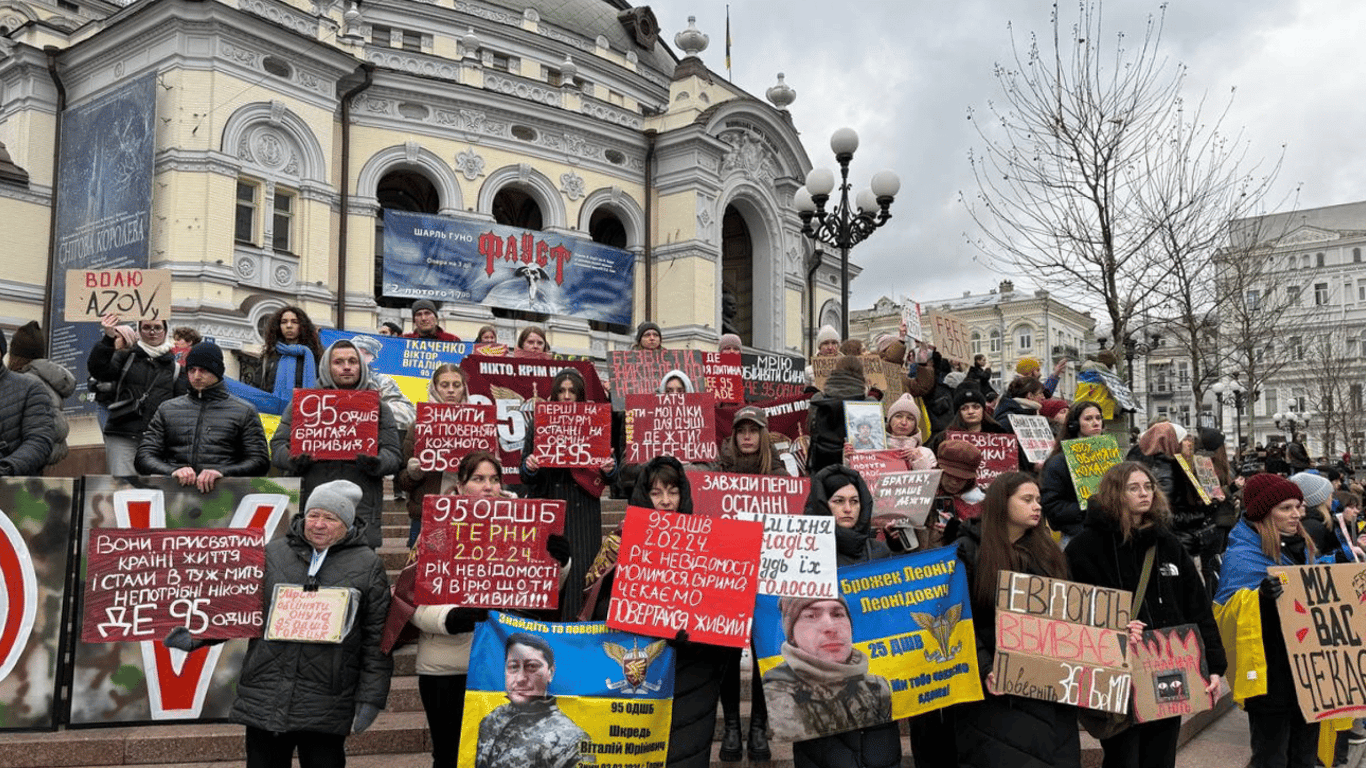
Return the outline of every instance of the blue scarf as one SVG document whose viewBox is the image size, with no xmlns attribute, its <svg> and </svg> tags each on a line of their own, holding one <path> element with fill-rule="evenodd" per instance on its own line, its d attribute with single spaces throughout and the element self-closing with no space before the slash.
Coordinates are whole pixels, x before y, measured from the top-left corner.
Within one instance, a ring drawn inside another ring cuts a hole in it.
<svg viewBox="0 0 1366 768">
<path fill-rule="evenodd" d="M 285 402 L 291 402 L 300 359 L 303 363 L 303 372 L 302 387 L 309 389 L 316 388 L 317 366 L 311 348 L 305 345 L 292 345 L 281 342 L 275 347 L 279 356 L 273 391 L 274 396 Z"/>
</svg>

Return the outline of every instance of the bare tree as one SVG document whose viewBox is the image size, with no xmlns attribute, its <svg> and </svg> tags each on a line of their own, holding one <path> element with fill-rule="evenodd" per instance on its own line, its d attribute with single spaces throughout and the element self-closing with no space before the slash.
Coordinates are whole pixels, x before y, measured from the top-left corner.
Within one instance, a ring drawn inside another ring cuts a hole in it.
<svg viewBox="0 0 1366 768">
<path fill-rule="evenodd" d="M 1305 378 L 1310 406 L 1318 409 L 1318 417 L 1311 421 L 1310 427 L 1321 426 L 1324 454 L 1330 457 L 1337 456 L 1339 437 L 1345 447 L 1352 447 L 1353 435 L 1363 430 L 1362 398 L 1360 369 L 1354 355 L 1348 355 L 1342 328 L 1320 332 L 1310 340 L 1306 351 Z"/>
</svg>

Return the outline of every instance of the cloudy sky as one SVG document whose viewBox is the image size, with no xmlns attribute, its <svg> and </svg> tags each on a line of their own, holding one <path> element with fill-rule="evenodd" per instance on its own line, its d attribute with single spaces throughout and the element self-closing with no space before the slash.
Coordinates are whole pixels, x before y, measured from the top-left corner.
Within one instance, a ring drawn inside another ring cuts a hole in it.
<svg viewBox="0 0 1366 768">
<path fill-rule="evenodd" d="M 1012 34 L 1023 48 L 1031 31 L 1051 40 L 1050 3 L 1039 0 L 854 0 L 845 4 L 796 0 L 738 0 L 730 5 L 733 82 L 760 98 L 781 71 L 799 96 L 790 109 L 814 166 L 836 168 L 828 141 L 832 131 L 846 124 L 856 129 L 862 141 L 850 169 L 856 190 L 866 185 L 874 172 L 889 167 L 903 179 L 890 222 L 851 253 L 864 272 L 852 285 L 854 307 L 868 307 L 881 295 L 906 295 L 923 302 L 991 289 L 1002 278 L 967 240 L 976 230 L 958 196 L 977 191 L 966 156 L 982 142 L 966 117 L 969 109 L 980 113 L 1001 95 L 992 67 L 1012 62 Z M 1294 208 L 1316 207 L 1366 199 L 1366 168 L 1358 168 L 1366 119 L 1366 69 L 1359 31 L 1366 29 L 1366 4 L 1355 0 L 1245 0 L 1237 5 L 1213 0 L 1172 0 L 1167 4 L 1161 50 L 1171 64 L 1188 66 L 1185 96 L 1218 104 L 1234 98 L 1224 129 L 1244 132 L 1250 160 L 1273 164 L 1284 148 L 1284 162 L 1272 200 L 1282 200 L 1298 186 Z M 701 57 L 712 70 L 724 73 L 725 0 L 653 0 L 650 4 L 669 43 L 692 14 L 712 42 Z M 1131 40 L 1141 37 L 1148 16 L 1159 12 L 1159 3 L 1146 0 L 1108 0 L 1103 6 L 1107 45 L 1121 31 Z M 1064 19 L 1076 17 L 1076 3 L 1061 2 Z M 1018 288 L 1030 283 L 1028 276 L 1013 276 Z"/>
</svg>

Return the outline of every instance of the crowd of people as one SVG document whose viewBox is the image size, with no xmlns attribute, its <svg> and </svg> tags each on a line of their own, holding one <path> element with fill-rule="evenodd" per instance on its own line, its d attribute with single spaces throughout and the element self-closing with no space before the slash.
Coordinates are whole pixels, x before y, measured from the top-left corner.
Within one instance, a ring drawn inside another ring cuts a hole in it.
<svg viewBox="0 0 1366 768">
<path fill-rule="evenodd" d="M 562 569 L 560 607 L 544 620 L 603 620 L 611 599 L 620 531 L 603 533 L 601 497 L 620 492 L 633 506 L 692 514 L 690 472 L 698 468 L 759 475 L 799 473 L 811 477 L 805 514 L 834 517 L 840 566 L 891 556 L 911 548 L 954 547 L 967 575 L 985 698 L 912 718 L 910 744 L 919 765 L 1076 766 L 1081 758 L 1077 708 L 990 692 L 997 575 L 1006 569 L 1136 592 L 1131 637 L 1147 628 L 1198 625 L 1214 694 L 1227 682 L 1248 713 L 1255 766 L 1313 766 L 1319 727 L 1300 716 L 1276 608 L 1282 585 L 1266 571 L 1273 565 L 1361 561 L 1366 543 L 1360 512 L 1362 488 L 1335 467 L 1314 467 L 1298 443 L 1270 453 L 1263 466 L 1232 468 L 1223 434 L 1158 420 L 1143 431 L 1085 504 L 1079 500 L 1061 447 L 1064 441 L 1118 432 L 1098 401 L 1064 402 L 1053 395 L 1069 361 L 1059 361 L 1045 379 L 1040 360 L 1021 360 L 999 394 L 984 359 L 956 367 L 927 344 L 886 335 L 870 346 L 904 373 L 899 396 L 886 407 L 886 444 L 912 468 L 942 470 L 932 512 L 924 527 L 909 531 L 875 525 L 869 483 L 845 462 L 857 439 L 846 431 L 845 405 L 884 397 L 864 376 L 861 344 L 821 329 L 817 357 L 837 357 L 820 387 L 811 386 L 805 441 L 772 433 L 763 407 L 738 409 L 713 465 L 685 465 L 667 454 L 628 468 L 611 457 L 599 466 L 573 470 L 540 466 L 533 450 L 542 436 L 528 426 L 515 488 L 508 488 L 499 456 L 478 451 L 460 457 L 450 472 L 427 472 L 413 455 L 415 405 L 374 365 L 379 346 L 364 334 L 322 347 L 318 329 L 299 306 L 277 310 L 266 326 L 258 389 L 288 402 L 296 388 L 379 391 L 379 449 L 344 462 L 292 452 L 290 408 L 268 443 L 255 407 L 231 393 L 222 351 L 188 327 L 169 332 L 165 321 L 103 318 L 101 339 L 89 353 L 90 388 L 101 408 L 107 470 L 111 475 L 166 475 L 208 494 L 223 477 L 254 477 L 272 472 L 301 478 L 301 506 L 286 535 L 268 545 L 266 582 L 350 588 L 360 598 L 358 621 L 336 646 L 253 639 L 231 718 L 247 726 L 248 766 L 274 765 L 297 749 L 315 765 L 343 765 L 346 734 L 366 730 L 386 703 L 392 660 L 387 652 L 407 634 L 416 638 L 419 689 L 430 727 L 434 767 L 457 765 L 473 631 L 485 612 L 454 605 L 414 605 L 411 573 L 391 585 L 379 557 L 384 479 L 389 476 L 411 519 L 407 546 L 419 543 L 423 500 L 432 494 L 515 495 L 566 501 L 566 528 L 545 545 Z M 788 666 L 819 665 L 833 676 L 868 664 L 841 640 L 807 647 L 820 632 L 841 632 L 843 601 L 808 600 L 784 604 L 784 664 L 767 675 L 751 670 L 751 715 L 746 729 L 740 708 L 741 653 L 676 636 L 675 692 L 667 764 L 672 768 L 702 768 L 709 763 L 717 713 L 722 712 L 721 760 L 771 758 L 767 685 L 785 691 L 773 716 L 790 725 L 805 715 L 785 710 L 801 683 Z M 67 454 L 61 404 L 76 389 L 72 375 L 44 358 L 43 331 L 33 322 L 15 331 L 0 383 L 0 475 L 37 475 Z M 891 722 L 796 740 L 792 753 L 799 768 L 894 767 L 902 760 L 899 727 Z M 981 451 L 950 432 L 1013 433 L 1021 415 L 1049 418 L 1057 441 L 1043 462 L 1020 455 L 1017 468 L 978 488 Z M 1179 717 L 1137 724 L 1101 740 L 1106 767 L 1175 765 Z M 448 362 L 434 369 L 426 397 L 431 403 L 468 403 L 470 384 L 463 368 Z M 459 340 L 440 326 L 437 306 L 425 300 L 413 304 L 411 338 Z M 583 403 L 589 392 L 581 373 L 567 367 L 553 378 L 550 400 Z M 509 354 L 545 359 L 551 356 L 544 328 L 527 326 Z M 1211 457 L 1219 488 L 1203 494 L 1186 468 L 1197 455 Z M 646 321 L 636 331 L 636 349 L 663 349 L 661 327 Z M 660 393 L 695 391 L 687 375 L 674 370 L 660 382 Z M 165 642 L 188 651 L 205 643 L 178 629 Z M 553 666 L 529 639 L 515 650 Z M 1339 751 L 1366 736 L 1355 729 L 1340 735 Z M 475 342 L 498 345 L 497 331 L 486 326 Z M 718 347 L 739 351 L 740 338 L 727 334 Z M 544 690 L 507 706 L 543 703 Z M 385 323 L 380 335 L 401 335 L 397 323 Z M 1259 653 L 1225 652 L 1251 643 Z"/>
</svg>

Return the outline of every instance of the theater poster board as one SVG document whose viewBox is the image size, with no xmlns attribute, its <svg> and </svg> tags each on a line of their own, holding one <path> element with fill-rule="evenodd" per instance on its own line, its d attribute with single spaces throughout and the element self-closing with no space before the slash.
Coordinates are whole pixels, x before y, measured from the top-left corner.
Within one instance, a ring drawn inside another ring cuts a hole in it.
<svg viewBox="0 0 1366 768">
<path fill-rule="evenodd" d="M 1281 579 L 1283 593 L 1276 601 L 1300 710 L 1307 722 L 1366 716 L 1366 681 L 1344 670 L 1357 671 L 1366 631 L 1366 564 L 1349 564 L 1270 567 L 1267 572 Z"/>
</svg>

